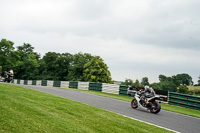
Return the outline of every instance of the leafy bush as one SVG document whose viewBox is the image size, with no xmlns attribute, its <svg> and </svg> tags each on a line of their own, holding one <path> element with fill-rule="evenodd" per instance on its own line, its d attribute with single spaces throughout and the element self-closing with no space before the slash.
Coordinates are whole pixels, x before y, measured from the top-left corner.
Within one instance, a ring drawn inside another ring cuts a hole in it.
<svg viewBox="0 0 200 133">
<path fill-rule="evenodd" d="M 188 90 L 188 93 L 187 94 L 191 95 L 195 95 L 195 94 L 194 90 Z"/>
<path fill-rule="evenodd" d="M 180 93 L 187 93 L 189 89 L 188 88 L 186 85 L 180 85 L 178 88 L 177 92 Z"/>
<path fill-rule="evenodd" d="M 200 95 L 200 90 L 198 89 L 194 89 L 194 94 L 196 95 Z"/>
<path fill-rule="evenodd" d="M 188 90 L 187 94 L 194 95 L 200 95 L 200 90 L 199 89 L 195 89 L 193 90 Z"/>
</svg>

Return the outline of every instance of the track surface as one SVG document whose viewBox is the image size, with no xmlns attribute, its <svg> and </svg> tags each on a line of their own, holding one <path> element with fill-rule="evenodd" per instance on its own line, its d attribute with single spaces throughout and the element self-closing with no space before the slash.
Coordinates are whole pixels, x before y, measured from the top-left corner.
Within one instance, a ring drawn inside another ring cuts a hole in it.
<svg viewBox="0 0 200 133">
<path fill-rule="evenodd" d="M 113 112 L 129 117 L 143 121 L 173 130 L 178 132 L 185 133 L 199 133 L 200 131 L 200 119 L 198 118 L 193 117 L 176 113 L 171 112 L 162 110 L 157 114 L 153 114 L 146 110 L 140 109 L 132 109 L 129 102 L 127 102 L 110 98 L 95 95 L 77 91 L 62 89 L 50 87 L 33 86 L 29 85 L 23 85 L 15 84 L 15 85 L 35 90 L 55 95 L 70 99 L 76 101 L 90 105 L 94 106 Z"/>
</svg>

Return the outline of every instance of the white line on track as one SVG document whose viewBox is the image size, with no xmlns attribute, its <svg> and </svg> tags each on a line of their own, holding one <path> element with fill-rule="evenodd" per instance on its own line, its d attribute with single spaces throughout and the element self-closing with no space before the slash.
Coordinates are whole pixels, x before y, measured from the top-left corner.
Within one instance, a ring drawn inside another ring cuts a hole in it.
<svg viewBox="0 0 200 133">
<path fill-rule="evenodd" d="M 157 125 L 144 121 L 131 117 L 121 114 L 117 113 L 118 114 L 128 118 L 142 122 L 147 124 L 155 126 L 161 128 L 171 131 L 176 133 L 180 133 L 180 132 L 167 128 Z"/>
</svg>

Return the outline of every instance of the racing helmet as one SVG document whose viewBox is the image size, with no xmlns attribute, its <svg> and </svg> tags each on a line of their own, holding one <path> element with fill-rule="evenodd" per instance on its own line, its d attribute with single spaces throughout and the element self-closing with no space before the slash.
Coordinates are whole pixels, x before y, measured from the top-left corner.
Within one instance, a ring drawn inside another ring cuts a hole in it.
<svg viewBox="0 0 200 133">
<path fill-rule="evenodd" d="M 9 71 L 12 77 L 14 74 L 13 69 L 9 69 L 11 70 Z"/>
<path fill-rule="evenodd" d="M 145 91 L 148 90 L 149 86 L 147 85 L 144 87 Z"/>
<path fill-rule="evenodd" d="M 149 92 L 150 94 L 151 90 L 150 87 L 147 85 L 144 87 L 145 92 Z"/>
</svg>

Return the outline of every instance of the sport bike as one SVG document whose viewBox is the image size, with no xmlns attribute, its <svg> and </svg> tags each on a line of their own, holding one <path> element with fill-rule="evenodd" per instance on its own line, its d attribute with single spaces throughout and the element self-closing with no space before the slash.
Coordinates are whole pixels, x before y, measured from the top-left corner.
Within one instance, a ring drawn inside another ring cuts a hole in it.
<svg viewBox="0 0 200 133">
<path fill-rule="evenodd" d="M 13 74 L 9 72 L 6 72 L 5 70 L 5 80 L 4 81 L 8 83 L 10 83 L 13 79 Z"/>
<path fill-rule="evenodd" d="M 141 91 L 137 91 L 135 94 L 134 98 L 131 102 L 131 107 L 135 109 L 139 107 L 144 108 L 148 110 L 150 110 L 150 112 L 156 114 L 160 112 L 161 108 L 160 102 L 159 102 L 155 100 L 160 100 L 160 97 L 156 95 L 155 95 L 151 97 L 146 96 L 146 94 L 145 93 Z"/>
</svg>

